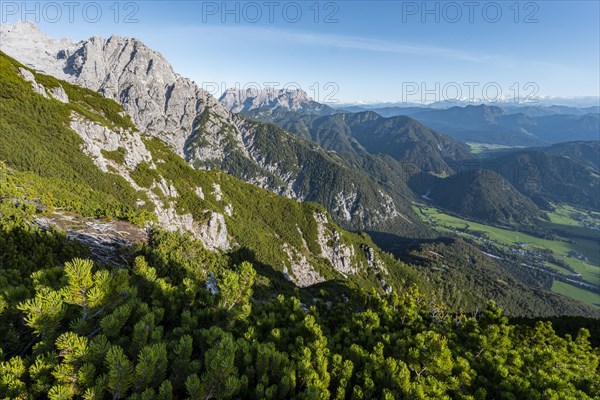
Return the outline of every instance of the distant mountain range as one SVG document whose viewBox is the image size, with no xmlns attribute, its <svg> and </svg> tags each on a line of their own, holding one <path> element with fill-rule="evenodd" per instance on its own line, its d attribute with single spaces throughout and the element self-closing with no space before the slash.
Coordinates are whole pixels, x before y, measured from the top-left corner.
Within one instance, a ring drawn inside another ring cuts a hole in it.
<svg viewBox="0 0 600 400">
<path fill-rule="evenodd" d="M 324 115 L 309 112 L 315 107 L 308 102 L 304 112 L 294 111 L 289 107 L 262 105 L 244 112 L 248 117 L 265 122 L 272 122 L 303 138 L 311 140 L 326 149 L 338 152 L 346 160 L 352 159 L 355 166 L 375 180 L 390 176 L 397 181 L 408 182 L 416 197 L 429 193 L 429 197 L 434 204 L 461 215 L 490 223 L 503 224 L 532 225 L 543 214 L 538 207 L 549 209 L 549 202 L 565 202 L 587 208 L 598 206 L 598 141 L 584 141 L 560 144 L 528 150 L 507 148 L 495 157 L 490 153 L 486 162 L 493 166 L 491 170 L 473 169 L 473 162 L 478 163 L 461 140 L 488 143 L 507 143 L 511 146 L 540 146 L 556 138 L 564 137 L 566 132 L 574 132 L 573 136 L 593 136 L 598 119 L 594 108 L 578 109 L 560 106 L 548 107 L 525 107 L 509 110 L 485 105 L 449 108 L 444 110 L 409 107 L 399 109 L 413 118 L 404 115 L 384 117 L 374 111 L 346 112 Z M 420 123 L 418 119 L 439 130 L 435 131 Z M 512 112 L 521 109 L 532 116 Z M 439 132 L 451 133 L 455 140 Z"/>
<path fill-rule="evenodd" d="M 528 108 L 524 109 L 527 113 L 521 113 L 519 108 L 508 110 L 493 106 L 480 105 L 478 106 L 454 107 L 443 110 L 404 109 L 394 110 L 387 110 L 386 115 L 408 115 L 429 126 L 465 142 L 471 142 L 497 144 L 511 146 L 533 146 L 564 141 L 583 140 L 600 140 L 600 115 L 595 108 L 587 109 L 570 109 L 560 108 L 559 113 L 549 114 L 552 109 Z M 571 110 L 574 114 L 564 114 Z"/>
<path fill-rule="evenodd" d="M 332 104 L 333 108 L 349 111 L 353 109 L 358 112 L 363 111 L 372 111 L 383 108 L 391 108 L 420 107 L 434 109 L 445 109 L 457 106 L 461 107 L 482 105 L 491 106 L 495 106 L 503 108 L 551 107 L 558 106 L 558 107 L 581 108 L 596 107 L 600 106 L 600 96 L 556 97 L 548 96 L 546 97 L 536 97 L 524 102 L 515 102 L 514 99 L 498 99 L 498 101 L 491 101 L 484 99 L 443 100 L 429 103 L 404 101 L 400 102 L 368 102 L 340 103 Z"/>
</svg>

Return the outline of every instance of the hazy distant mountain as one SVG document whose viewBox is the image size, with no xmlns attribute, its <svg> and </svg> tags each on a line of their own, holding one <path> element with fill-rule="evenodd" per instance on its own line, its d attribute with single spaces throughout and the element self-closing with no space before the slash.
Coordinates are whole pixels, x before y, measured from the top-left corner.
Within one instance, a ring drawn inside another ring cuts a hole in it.
<svg viewBox="0 0 600 400">
<path fill-rule="evenodd" d="M 573 142 L 559 143 L 546 148 L 543 150 L 549 153 L 566 157 L 585 164 L 598 170 L 600 170 L 600 141 L 589 141 L 587 142 L 579 141 L 577 142 Z"/>
<path fill-rule="evenodd" d="M 527 102 L 515 102 L 513 98 L 501 99 L 491 101 L 484 99 L 473 99 L 445 100 L 428 103 L 400 101 L 396 102 L 372 102 L 340 103 L 332 106 L 337 109 L 349 110 L 352 106 L 362 111 L 372 111 L 383 108 L 399 108 L 421 107 L 431 109 L 447 109 L 453 107 L 458 107 L 477 106 L 481 105 L 498 107 L 506 109 L 513 109 L 535 107 L 563 107 L 580 109 L 591 108 L 598 108 L 600 105 L 600 96 L 582 96 L 578 97 L 538 97 L 529 99 Z"/>
<path fill-rule="evenodd" d="M 549 201 L 567 203 L 587 208 L 600 209 L 600 174 L 597 170 L 574 159 L 540 150 L 531 150 L 529 151 L 520 151 L 493 159 L 490 164 L 519 191 L 530 198 L 542 207 L 547 207 Z"/>
<path fill-rule="evenodd" d="M 457 214 L 488 223 L 506 225 L 529 225 L 535 223 L 542 213 L 530 199 L 515 189 L 504 177 L 489 169 L 475 169 L 442 179 L 429 178 L 425 180 L 420 177 L 414 177 L 411 186 L 423 193 L 423 197 L 435 205 L 440 206 Z"/>
<path fill-rule="evenodd" d="M 493 106 L 479 105 L 480 106 L 453 107 L 443 110 L 429 110 L 413 113 L 412 117 L 424 124 L 462 141 L 468 142 L 491 143 L 515 146 L 533 146 L 545 143 L 528 130 L 529 125 L 528 121 L 522 125 L 514 124 L 515 116 L 505 116 L 505 112 L 501 108 Z"/>
<path fill-rule="evenodd" d="M 544 144 L 575 140 L 600 140 L 600 106 L 577 107 L 554 105 L 507 105 L 500 103 L 493 105 L 471 105 L 440 108 L 440 102 L 434 105 L 422 106 L 398 106 L 345 108 L 350 111 L 360 111 L 371 110 L 385 117 L 390 117 L 404 115 L 409 116 L 433 128 L 462 141 L 505 145 L 510 146 L 539 146 Z"/>
<path fill-rule="evenodd" d="M 298 112 L 302 114 L 314 114 L 325 115 L 332 114 L 336 111 L 328 106 L 317 102 L 307 95 L 307 93 L 300 89 L 294 89 L 296 90 L 267 88 L 261 90 L 254 88 L 249 88 L 245 90 L 231 88 L 224 92 L 219 100 L 226 108 L 235 113 L 244 113 L 255 109 L 270 110 L 274 110 L 283 109 Z"/>
<path fill-rule="evenodd" d="M 501 108 L 508 114 L 523 114 L 530 117 L 535 117 L 559 114 L 580 115 L 595 113 L 600 113 L 600 106 L 580 107 L 582 108 L 556 105 L 545 106 L 541 105 L 532 105 L 530 106 L 502 106 Z"/>
<path fill-rule="evenodd" d="M 600 114 L 596 113 L 581 115 L 559 115 L 561 114 L 533 118 L 535 124 L 530 129 L 537 137 L 547 142 L 552 143 L 580 140 L 589 141 L 595 140 L 596 141 L 600 140 Z"/>
</svg>

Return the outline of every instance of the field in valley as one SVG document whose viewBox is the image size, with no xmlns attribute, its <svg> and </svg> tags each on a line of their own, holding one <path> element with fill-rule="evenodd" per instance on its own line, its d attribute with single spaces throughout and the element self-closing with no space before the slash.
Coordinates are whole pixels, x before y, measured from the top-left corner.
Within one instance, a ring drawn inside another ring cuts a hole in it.
<svg viewBox="0 0 600 400">
<path fill-rule="evenodd" d="M 541 238 L 530 234 L 483 224 L 447 214 L 435 208 L 423 205 L 414 205 L 415 210 L 423 219 L 431 224 L 439 231 L 445 233 L 452 233 L 481 242 L 486 239 L 490 241 L 495 245 L 506 249 L 511 247 L 520 246 L 528 251 L 543 250 L 551 250 L 553 256 L 566 263 L 588 283 L 598 286 L 600 282 L 600 230 L 591 229 L 590 226 L 600 223 L 600 213 L 578 210 L 569 206 L 557 206 L 555 211 L 549 213 L 550 221 L 540 221 L 540 226 L 555 233 L 558 237 L 554 240 Z M 600 308 L 600 295 L 563 281 L 554 280 L 552 291 L 584 302 Z M 572 275 L 571 271 L 557 263 L 545 262 L 546 267 L 563 275 Z"/>
</svg>

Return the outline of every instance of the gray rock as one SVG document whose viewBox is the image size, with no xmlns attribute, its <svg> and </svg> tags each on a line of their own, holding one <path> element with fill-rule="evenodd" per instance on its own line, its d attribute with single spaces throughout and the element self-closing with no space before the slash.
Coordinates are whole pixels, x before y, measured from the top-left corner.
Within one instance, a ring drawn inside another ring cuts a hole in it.
<svg viewBox="0 0 600 400">
<path fill-rule="evenodd" d="M 69 99 L 67 94 L 62 86 L 57 87 L 50 90 L 50 95 L 55 99 L 62 102 L 63 103 L 69 103 Z"/>
<path fill-rule="evenodd" d="M 283 247 L 283 249 L 287 255 L 291 266 L 291 275 L 286 265 L 284 268 L 284 278 L 293 282 L 300 287 L 306 287 L 325 281 L 325 280 L 310 264 L 305 256 L 296 252 L 286 243 Z"/>
<path fill-rule="evenodd" d="M 97 166 L 104 172 L 108 172 L 109 161 L 103 156 L 102 151 L 115 151 L 121 148 L 125 148 L 125 165 L 129 170 L 133 170 L 139 163 L 144 162 L 152 163 L 152 155 L 146 148 L 142 140 L 139 132 L 134 132 L 114 131 L 106 127 L 90 121 L 80 115 L 72 113 L 70 128 L 77 133 L 84 141 L 83 151 L 92 157 Z"/>
<path fill-rule="evenodd" d="M 338 231 L 334 229 L 329 229 L 327 215 L 320 213 L 315 213 L 314 217 L 317 223 L 318 243 L 321 248 L 321 256 L 330 261 L 334 269 L 346 277 L 357 272 L 356 266 L 354 265 L 355 251 L 353 246 L 348 246 L 341 242 L 341 239 Z"/>
<path fill-rule="evenodd" d="M 223 215 L 219 213 L 213 212 L 206 223 L 206 224 L 200 227 L 199 232 L 200 238 L 208 249 L 213 249 L 228 250 L 232 247 L 229 243 L 226 224 Z"/>
<path fill-rule="evenodd" d="M 271 87 L 267 87 L 263 89 L 249 88 L 245 90 L 232 88 L 225 91 L 222 95 L 219 100 L 224 107 L 235 113 L 246 112 L 255 109 L 263 108 L 274 109 L 281 108 L 293 111 L 298 111 L 313 107 L 317 104 L 323 107 L 325 106 L 318 104 L 301 89 L 275 89 Z"/>
<path fill-rule="evenodd" d="M 21 75 L 26 81 L 30 82 L 34 91 L 39 94 L 46 98 L 48 98 L 49 97 L 44 86 L 36 82 L 34 75 L 28 70 L 24 68 L 19 68 L 19 71 Z"/>
</svg>

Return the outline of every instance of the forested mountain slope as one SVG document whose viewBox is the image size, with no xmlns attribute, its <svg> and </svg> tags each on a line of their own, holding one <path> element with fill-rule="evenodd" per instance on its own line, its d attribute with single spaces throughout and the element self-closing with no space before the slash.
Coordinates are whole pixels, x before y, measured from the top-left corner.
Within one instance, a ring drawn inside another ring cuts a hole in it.
<svg viewBox="0 0 600 400">
<path fill-rule="evenodd" d="M 273 110 L 254 109 L 245 114 L 249 117 L 272 122 L 297 135 L 314 141 L 324 148 L 342 153 L 377 154 L 385 154 L 400 162 L 406 172 L 423 171 L 444 175 L 452 174 L 454 161 L 472 158 L 467 147 L 451 138 L 432 130 L 409 117 L 404 116 L 385 118 L 372 111 L 357 113 L 340 113 L 324 116 L 314 115 L 301 115 L 295 112 L 283 110 Z"/>
</svg>

